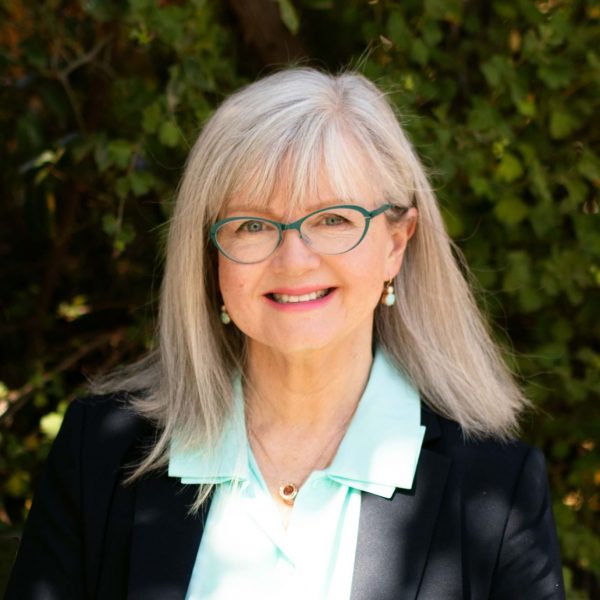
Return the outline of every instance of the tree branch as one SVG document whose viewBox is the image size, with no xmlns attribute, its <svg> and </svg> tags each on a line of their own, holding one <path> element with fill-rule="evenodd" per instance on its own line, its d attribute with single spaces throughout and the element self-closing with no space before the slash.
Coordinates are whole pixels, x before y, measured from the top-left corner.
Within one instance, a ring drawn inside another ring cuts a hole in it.
<svg viewBox="0 0 600 600">
<path fill-rule="evenodd" d="M 229 0 L 229 5 L 239 21 L 243 34 L 245 43 L 255 47 L 260 57 L 265 64 L 272 65 L 276 64 L 280 65 L 289 63 L 307 57 L 307 52 L 300 38 L 293 35 L 282 23 L 277 3 L 273 0 Z"/>
<path fill-rule="evenodd" d="M 20 388 L 12 391 L 7 394 L 6 398 L 0 401 L 0 424 L 9 419 L 24 406 L 32 393 L 41 388 L 51 380 L 55 376 L 68 370 L 84 357 L 108 343 L 114 343 L 122 340 L 125 328 L 119 328 L 98 337 L 84 345 L 68 356 L 53 369 L 42 374 L 38 381 L 34 383 L 30 382 L 24 385 Z"/>
</svg>

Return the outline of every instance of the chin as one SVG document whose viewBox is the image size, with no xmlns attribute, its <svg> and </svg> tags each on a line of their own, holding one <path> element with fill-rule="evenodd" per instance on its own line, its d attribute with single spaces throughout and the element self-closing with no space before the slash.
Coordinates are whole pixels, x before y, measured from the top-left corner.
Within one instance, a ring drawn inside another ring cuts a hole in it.
<svg viewBox="0 0 600 600">
<path fill-rule="evenodd" d="M 328 348 L 333 348 L 337 345 L 344 343 L 348 337 L 339 335 L 329 335 L 322 329 L 309 336 L 306 331 L 298 332 L 289 332 L 277 337 L 268 339 L 255 340 L 258 344 L 271 350 L 286 355 L 299 354 L 309 352 L 314 352 L 324 350 Z"/>
</svg>

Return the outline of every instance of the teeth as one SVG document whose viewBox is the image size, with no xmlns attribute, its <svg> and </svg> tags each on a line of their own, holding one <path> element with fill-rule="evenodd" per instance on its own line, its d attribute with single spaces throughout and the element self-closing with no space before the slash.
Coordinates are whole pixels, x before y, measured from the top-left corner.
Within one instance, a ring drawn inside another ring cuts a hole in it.
<svg viewBox="0 0 600 600">
<path fill-rule="evenodd" d="M 275 300 L 279 303 L 296 303 L 301 302 L 312 301 L 320 298 L 326 295 L 328 289 L 324 289 L 307 294 L 296 296 L 284 294 L 279 294 L 273 293 L 272 295 Z"/>
</svg>

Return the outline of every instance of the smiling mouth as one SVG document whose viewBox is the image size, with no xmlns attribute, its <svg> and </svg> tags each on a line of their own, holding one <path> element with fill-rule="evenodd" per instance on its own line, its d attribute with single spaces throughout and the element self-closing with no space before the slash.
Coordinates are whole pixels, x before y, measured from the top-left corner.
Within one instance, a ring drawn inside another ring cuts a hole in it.
<svg viewBox="0 0 600 600">
<path fill-rule="evenodd" d="M 317 300 L 326 296 L 333 290 L 333 287 L 321 290 L 315 291 L 308 294 L 300 295 L 297 296 L 285 294 L 271 293 L 267 294 L 268 297 L 280 304 L 295 303 L 307 302 Z"/>
</svg>

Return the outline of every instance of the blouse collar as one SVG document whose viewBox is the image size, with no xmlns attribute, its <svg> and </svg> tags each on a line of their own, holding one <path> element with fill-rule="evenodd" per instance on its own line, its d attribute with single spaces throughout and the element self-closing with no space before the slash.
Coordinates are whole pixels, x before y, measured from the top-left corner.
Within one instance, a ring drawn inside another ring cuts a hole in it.
<svg viewBox="0 0 600 600">
<path fill-rule="evenodd" d="M 375 355 L 368 382 L 349 427 L 330 466 L 323 471 L 330 479 L 353 488 L 388 498 L 392 496 L 396 488 L 411 489 L 426 428 L 420 424 L 420 401 L 418 393 L 392 364 L 383 352 L 378 350 Z M 239 376 L 233 384 L 236 411 L 229 421 L 219 441 L 211 453 L 203 449 L 191 451 L 178 450 L 176 444 L 172 443 L 168 471 L 170 476 L 180 478 L 183 484 L 215 484 L 250 480 L 250 452 L 243 415 L 243 393 Z"/>
</svg>

